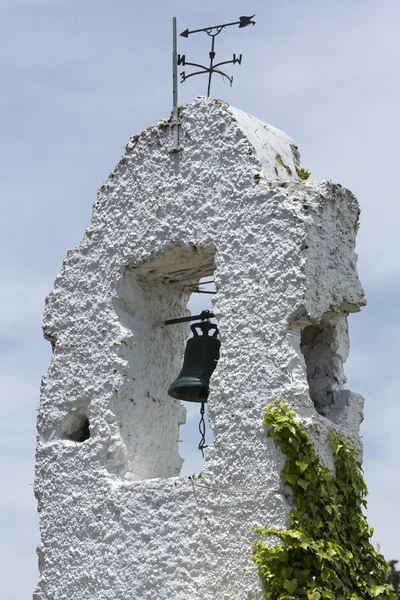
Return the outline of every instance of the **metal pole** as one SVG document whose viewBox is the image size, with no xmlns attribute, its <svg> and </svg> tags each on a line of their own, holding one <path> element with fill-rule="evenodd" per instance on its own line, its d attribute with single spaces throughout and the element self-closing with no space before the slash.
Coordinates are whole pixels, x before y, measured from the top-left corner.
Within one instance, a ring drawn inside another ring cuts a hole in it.
<svg viewBox="0 0 400 600">
<path fill-rule="evenodd" d="M 208 84 L 207 97 L 209 97 L 210 96 L 211 82 L 213 70 L 213 63 L 215 55 L 214 47 L 215 41 L 215 35 L 212 35 L 212 46 L 210 54 L 209 53 L 210 59 L 209 75 Z"/>
<path fill-rule="evenodd" d="M 173 68 L 173 116 L 172 120 L 173 138 L 173 146 L 172 151 L 176 152 L 179 151 L 179 127 L 178 104 L 178 84 L 177 61 L 177 21 L 176 17 L 173 17 L 173 50 L 172 54 Z"/>
</svg>

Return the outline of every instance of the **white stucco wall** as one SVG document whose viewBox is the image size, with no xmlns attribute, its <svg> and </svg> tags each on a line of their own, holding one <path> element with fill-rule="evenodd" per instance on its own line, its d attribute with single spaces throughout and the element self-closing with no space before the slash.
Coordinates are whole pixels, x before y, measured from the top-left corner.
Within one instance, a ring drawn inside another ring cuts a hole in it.
<svg viewBox="0 0 400 600">
<path fill-rule="evenodd" d="M 299 156 L 293 141 L 285 133 L 219 101 L 201 98 L 181 109 L 180 153 L 171 153 L 172 139 L 169 123 L 161 122 L 130 140 L 123 158 L 98 193 L 91 224 L 78 247 L 69 252 L 45 306 L 44 333 L 54 346 L 53 359 L 43 379 L 38 424 L 36 493 L 41 517 L 40 582 L 34 595 L 35 600 L 233 600 L 259 600 L 263 595 L 256 568 L 249 559 L 255 523 L 285 528 L 290 504 L 280 488 L 279 475 L 283 460 L 263 431 L 262 418 L 266 403 L 281 396 L 308 426 L 326 464 L 332 464 L 325 440 L 327 427 L 333 423 L 359 444 L 358 429 L 362 414 L 362 398 L 344 390 L 343 362 L 348 352 L 346 315 L 365 303 L 356 271 L 355 238 L 358 204 L 350 192 L 335 184 L 300 181 L 296 173 Z M 184 315 L 192 284 L 214 272 L 217 292 L 214 305 L 221 337 L 221 357 L 211 383 L 209 414 L 214 436 L 201 478 L 178 477 L 182 463 L 178 450 L 179 425 L 185 421 L 185 407 L 167 395 L 168 386 L 177 375 L 189 325 L 163 327 L 163 320 Z M 90 439 L 76 442 L 76 427 L 89 419 Z M 323 340 L 323 366 L 315 345 Z M 317 407 L 310 397 L 307 372 Z M 330 377 L 321 374 L 327 364 Z"/>
</svg>

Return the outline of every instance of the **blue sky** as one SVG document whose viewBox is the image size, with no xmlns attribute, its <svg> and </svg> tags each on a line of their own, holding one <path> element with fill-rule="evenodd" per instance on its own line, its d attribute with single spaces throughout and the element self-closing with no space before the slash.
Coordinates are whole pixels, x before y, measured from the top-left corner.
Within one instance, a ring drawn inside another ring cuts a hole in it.
<svg viewBox="0 0 400 600">
<path fill-rule="evenodd" d="M 376 531 L 375 539 L 388 559 L 400 558 L 398 509 L 399 485 L 398 469 L 400 417 L 399 390 L 399 325 L 398 312 L 400 253 L 398 248 L 400 209 L 397 181 L 400 129 L 398 115 L 400 48 L 398 0 L 283 0 L 271 4 L 262 0 L 181 1 L 175 0 L 1 0 L 3 28 L 0 42 L 2 210 L 0 237 L 2 292 L 0 296 L 0 372 L 2 423 L 0 447 L 4 485 L 0 496 L 2 595 L 6 600 L 23 600 L 31 595 L 37 579 L 35 548 L 39 539 L 35 501 L 32 490 L 34 460 L 35 420 L 40 379 L 50 360 L 50 345 L 42 339 L 41 321 L 45 295 L 50 291 L 66 251 L 78 244 L 90 217 L 97 190 L 118 161 L 130 136 L 171 113 L 171 20 L 177 15 L 179 31 L 235 20 L 242 14 L 256 14 L 256 27 L 226 30 L 217 41 L 218 58 L 230 59 L 233 52 L 244 55 L 242 65 L 227 68 L 236 77 L 232 88 L 216 77 L 211 94 L 286 131 L 299 145 L 303 167 L 310 169 L 314 180 L 330 179 L 351 189 L 360 200 L 362 211 L 358 245 L 360 277 L 365 287 L 369 306 L 350 318 L 351 353 L 346 368 L 349 388 L 366 396 L 366 410 L 362 433 L 365 446 L 365 473 L 369 491 L 369 521 Z M 209 39 L 201 34 L 179 40 L 179 51 L 195 62 L 208 60 Z M 197 412 L 191 417 L 183 453 L 189 469 L 196 470 L 197 426 Z M 179 87 L 181 105 L 206 92 L 206 81 L 198 76 Z"/>
</svg>

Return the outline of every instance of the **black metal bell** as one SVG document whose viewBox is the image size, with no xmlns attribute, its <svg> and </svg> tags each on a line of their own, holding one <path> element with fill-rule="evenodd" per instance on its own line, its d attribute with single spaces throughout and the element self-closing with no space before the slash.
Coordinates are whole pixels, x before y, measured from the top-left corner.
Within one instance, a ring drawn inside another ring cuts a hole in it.
<svg viewBox="0 0 400 600">
<path fill-rule="evenodd" d="M 206 402 L 209 394 L 209 381 L 219 358 L 220 340 L 217 338 L 218 330 L 216 325 L 207 321 L 198 323 L 191 325 L 191 329 L 194 335 L 187 342 L 182 369 L 178 377 L 171 385 L 168 390 L 168 394 L 174 398 L 192 402 L 197 402 L 202 403 Z M 215 330 L 212 336 L 207 335 L 211 328 Z M 198 334 L 197 329 L 202 330 L 202 335 Z"/>
</svg>

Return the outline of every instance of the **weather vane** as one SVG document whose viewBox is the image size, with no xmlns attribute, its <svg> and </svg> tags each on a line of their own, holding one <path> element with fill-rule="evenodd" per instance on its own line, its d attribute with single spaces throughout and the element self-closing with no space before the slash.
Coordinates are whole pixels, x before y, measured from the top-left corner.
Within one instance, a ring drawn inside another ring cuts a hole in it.
<svg viewBox="0 0 400 600">
<path fill-rule="evenodd" d="M 204 32 L 212 38 L 211 49 L 209 53 L 210 63 L 208 67 L 199 64 L 186 61 L 186 56 L 178 54 L 177 59 L 177 65 L 197 67 L 201 69 L 187 75 L 185 71 L 181 72 L 181 82 L 183 83 L 187 79 L 194 76 L 208 73 L 208 79 L 207 98 L 210 94 L 211 82 L 213 73 L 217 73 L 228 80 L 232 86 L 233 78 L 224 73 L 219 67 L 228 64 L 241 64 L 242 58 L 242 54 L 237 57 L 235 53 L 232 60 L 224 61 L 214 64 L 214 60 L 216 55 L 215 48 L 215 37 L 226 27 L 238 25 L 241 29 L 251 24 L 255 26 L 255 21 L 252 20 L 255 15 L 250 16 L 241 16 L 238 21 L 194 30 L 187 29 L 180 34 L 183 37 L 187 38 L 189 35 L 200 32 Z"/>
<path fill-rule="evenodd" d="M 181 74 L 181 79 L 182 83 L 187 79 L 197 75 L 208 74 L 208 81 L 207 98 L 210 94 L 211 82 L 213 73 L 217 73 L 228 80 L 232 86 L 233 78 L 224 73 L 219 67 L 226 64 L 241 64 L 242 58 L 242 54 L 237 57 L 233 53 L 233 59 L 214 64 L 215 54 L 215 38 L 226 27 L 237 25 L 241 28 L 251 25 L 255 26 L 255 21 L 252 20 L 255 15 L 250 16 L 241 16 L 238 21 L 204 28 L 190 31 L 188 28 L 179 35 L 186 38 L 190 35 L 195 33 L 204 32 L 212 38 L 211 49 L 209 53 L 210 63 L 208 67 L 199 64 L 186 61 L 186 56 L 177 53 L 177 21 L 175 16 L 173 19 L 173 50 L 172 54 L 173 76 L 173 110 L 172 117 L 173 139 L 173 145 L 171 152 L 180 152 L 179 139 L 179 128 L 180 124 L 178 112 L 178 79 L 177 66 L 189 66 L 197 67 L 201 69 L 187 75 L 184 70 Z"/>
</svg>

